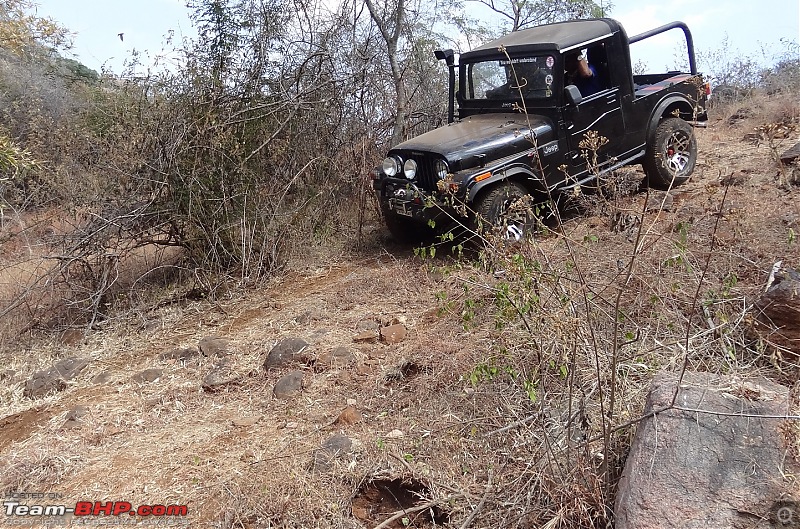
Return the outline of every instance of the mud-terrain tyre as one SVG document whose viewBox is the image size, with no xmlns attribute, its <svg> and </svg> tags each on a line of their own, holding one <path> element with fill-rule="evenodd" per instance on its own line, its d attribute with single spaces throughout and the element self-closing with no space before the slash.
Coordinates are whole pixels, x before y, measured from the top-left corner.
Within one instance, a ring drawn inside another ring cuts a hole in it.
<svg viewBox="0 0 800 529">
<path fill-rule="evenodd" d="M 647 147 L 645 157 L 642 163 L 646 175 L 645 183 L 648 187 L 665 190 L 685 183 L 693 172 L 697 158 L 697 141 L 692 126 L 681 118 L 671 117 L 661 121 L 657 127 L 651 143 Z"/>
<path fill-rule="evenodd" d="M 502 181 L 480 195 L 475 205 L 476 216 L 474 229 L 479 233 L 483 233 L 500 230 L 504 238 L 511 241 L 518 241 L 531 234 L 534 227 L 534 214 L 528 207 L 516 207 L 509 211 L 512 205 L 524 206 L 519 200 L 530 195 L 529 191 L 521 184 L 511 181 Z"/>
</svg>

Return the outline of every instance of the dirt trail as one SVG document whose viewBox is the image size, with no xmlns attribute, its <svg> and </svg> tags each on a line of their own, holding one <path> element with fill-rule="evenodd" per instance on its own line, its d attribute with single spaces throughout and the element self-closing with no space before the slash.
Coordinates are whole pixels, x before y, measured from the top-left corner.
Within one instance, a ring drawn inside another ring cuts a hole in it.
<svg viewBox="0 0 800 529">
<path fill-rule="evenodd" d="M 166 308 L 151 316 L 143 329 L 89 338 L 89 343 L 74 347 L 55 346 L 39 360 L 64 356 L 89 356 L 92 364 L 64 392 L 41 400 L 34 409 L 27 399 L 17 399 L 7 410 L 0 435 L 4 464 L 4 484 L 14 490 L 40 492 L 46 482 L 46 492 L 59 492 L 72 499 L 127 501 L 137 504 L 189 505 L 192 528 L 218 519 L 241 502 L 257 501 L 251 491 L 260 490 L 278 512 L 282 503 L 295 504 L 319 491 L 304 486 L 302 480 L 286 481 L 299 471 L 310 473 L 314 452 L 339 429 L 333 422 L 349 403 L 358 409 L 362 423 L 348 426 L 348 435 L 367 443 L 394 429 L 391 419 L 401 402 L 385 384 L 387 374 L 411 361 L 428 363 L 432 345 L 441 342 L 448 325 L 437 329 L 436 304 L 430 293 L 436 289 L 427 264 L 402 256 L 341 263 L 309 271 L 288 273 L 266 290 L 239 299 Z M 200 338 L 213 335 L 230 339 L 229 365 L 239 380 L 211 394 L 201 388 L 201 379 L 214 366 L 215 359 L 202 357 L 186 363 L 159 360 L 159 354 L 183 347 L 196 349 Z M 302 362 L 265 374 L 262 364 L 269 350 L 282 338 L 299 337 L 310 344 Z M 409 332 L 399 344 L 353 343 L 360 321 L 383 325 L 400 322 Z M 290 369 L 303 371 L 303 392 L 288 400 L 275 399 L 271 392 L 276 381 Z M 338 347 L 346 347 L 353 356 L 342 366 L 324 366 L 316 360 Z M 133 382 L 132 377 L 146 368 L 160 368 L 164 374 L 154 383 Z M 81 405 L 89 410 L 76 427 L 65 429 L 67 412 Z M 94 378 L 106 370 L 108 379 L 98 384 Z"/>
<path fill-rule="evenodd" d="M 172 521 L 193 527 L 362 527 L 357 514 L 375 523 L 387 514 L 369 511 L 372 504 L 385 511 L 386 498 L 352 501 L 364 482 L 377 477 L 415 476 L 431 488 L 420 493 L 449 500 L 451 519 L 461 522 L 484 493 L 487 476 L 471 450 L 491 450 L 496 439 L 477 437 L 478 426 L 496 429 L 509 411 L 502 388 L 478 396 L 466 378 L 479 360 L 493 353 L 502 337 L 489 320 L 466 330 L 462 310 L 469 284 L 459 275 L 469 265 L 452 259 L 419 260 L 407 249 L 392 248 L 377 240 L 372 256 L 346 257 L 324 266 L 299 268 L 276 279 L 268 288 L 229 299 L 170 305 L 134 316 L 76 345 L 37 343 L 27 353 L 13 355 L 7 368 L 16 372 L 0 380 L 0 491 L 63 493 L 66 505 L 76 501 L 125 501 L 137 504 L 188 505 L 189 516 Z M 649 213 L 646 219 L 655 244 L 678 234 L 680 222 L 692 222 L 698 231 L 724 217 L 717 235 L 742 286 L 759 289 L 763 270 L 780 257 L 800 266 L 800 253 L 787 234 L 800 232 L 799 188 L 777 189 L 771 157 L 764 146 L 743 140 L 745 129 L 718 126 L 700 133 L 701 161 L 693 180 L 673 194 L 669 211 Z M 565 228 L 590 276 L 603 277 L 618 274 L 619 248 L 629 252 L 630 234 L 600 209 L 569 221 Z M 28 376 L 56 360 L 72 356 L 90 359 L 90 365 L 60 393 L 36 400 L 21 397 Z M 266 372 L 263 365 L 271 349 L 284 338 L 301 338 L 309 344 L 290 365 Z M 200 340 L 210 335 L 229 339 L 228 354 L 221 358 L 196 355 L 184 362 L 158 356 L 180 348 L 197 351 Z M 353 340 L 371 324 L 376 327 L 399 323 L 408 332 L 398 343 Z M 302 390 L 288 399 L 275 398 L 272 390 L 280 378 L 294 370 L 302 372 Z M 554 236 L 539 241 L 539 252 L 554 262 L 564 258 L 563 244 Z M 224 369 L 233 380 L 212 392 L 202 389 L 203 378 L 213 369 Z M 646 196 L 640 193 L 621 199 L 617 212 L 642 212 Z M 743 181 L 729 188 L 724 208 L 720 208 L 721 179 L 735 176 Z M 155 382 L 135 382 L 133 376 L 148 368 L 162 370 Z M 485 296 L 491 306 L 491 294 L 477 286 L 470 295 Z M 70 424 L 70 412 L 82 406 L 86 412 Z M 328 450 L 342 435 L 351 445 Z M 508 464 L 519 464 L 509 452 Z"/>
</svg>

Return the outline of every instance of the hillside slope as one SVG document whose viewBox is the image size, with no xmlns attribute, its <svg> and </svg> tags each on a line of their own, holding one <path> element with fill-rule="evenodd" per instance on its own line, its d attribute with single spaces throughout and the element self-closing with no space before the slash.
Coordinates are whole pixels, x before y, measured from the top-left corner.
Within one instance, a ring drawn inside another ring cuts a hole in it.
<svg viewBox="0 0 800 529">
<path fill-rule="evenodd" d="M 772 123 L 797 124 L 797 104 L 777 99 L 717 113 L 709 129 L 699 130 L 700 160 L 691 182 L 667 195 L 632 191 L 642 174 L 631 168 L 620 174 L 616 193 L 579 199 L 580 211 L 564 222 L 564 234 L 544 234 L 530 247 L 499 247 L 481 262 L 467 257 L 424 259 L 377 236 L 366 251 L 297 264 L 263 290 L 228 295 L 215 301 L 182 301 L 127 314 L 105 329 L 69 344 L 41 338 L 20 349 L 0 353 L 0 491 L 63 494 L 63 503 L 121 501 L 137 505 L 188 505 L 188 516 L 168 521 L 192 527 L 374 527 L 393 513 L 400 513 L 387 527 L 447 525 L 451 527 L 586 526 L 603 521 L 612 499 L 598 476 L 604 460 L 612 470 L 622 464 L 632 429 L 618 431 L 610 446 L 586 441 L 602 433 L 601 405 L 608 406 L 611 353 L 618 368 L 613 424 L 619 425 L 639 416 L 649 382 L 658 369 L 676 369 L 686 360 L 691 368 L 744 375 L 759 372 L 783 382 L 796 380 L 797 359 L 775 357 L 773 348 L 747 335 L 748 308 L 763 287 L 775 261 L 800 268 L 800 187 L 789 169 L 780 172 L 774 155 L 799 141 L 797 131 L 754 133 L 754 127 Z M 89 362 L 60 392 L 34 400 L 24 396 L 27 380 L 61 359 L 75 357 Z M 289 337 L 307 342 L 286 364 L 264 368 L 274 346 Z M 515 304 L 533 291 L 538 309 L 523 311 Z M 283 388 L 299 377 L 302 373 L 302 388 Z M 408 482 L 421 497 L 409 494 L 400 481 Z"/>
</svg>

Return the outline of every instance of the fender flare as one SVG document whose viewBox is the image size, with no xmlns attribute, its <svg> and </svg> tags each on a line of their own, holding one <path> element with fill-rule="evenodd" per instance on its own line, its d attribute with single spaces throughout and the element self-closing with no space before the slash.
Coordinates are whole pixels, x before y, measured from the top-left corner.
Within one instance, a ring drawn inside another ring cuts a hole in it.
<svg viewBox="0 0 800 529">
<path fill-rule="evenodd" d="M 472 203 L 481 191 L 499 182 L 511 179 L 518 180 L 522 180 L 525 186 L 532 192 L 539 191 L 547 192 L 544 184 L 544 180 L 536 175 L 530 168 L 520 165 L 507 168 L 496 172 L 490 177 L 474 184 L 468 189 L 467 198 L 467 203 Z"/>
<path fill-rule="evenodd" d="M 687 96 L 673 94 L 665 98 L 657 104 L 652 114 L 648 123 L 646 136 L 647 140 L 647 145 L 650 145 L 658 125 L 667 112 L 668 108 L 675 105 L 683 107 L 687 107 L 690 111 L 693 107 L 691 103 L 686 97 Z"/>
</svg>

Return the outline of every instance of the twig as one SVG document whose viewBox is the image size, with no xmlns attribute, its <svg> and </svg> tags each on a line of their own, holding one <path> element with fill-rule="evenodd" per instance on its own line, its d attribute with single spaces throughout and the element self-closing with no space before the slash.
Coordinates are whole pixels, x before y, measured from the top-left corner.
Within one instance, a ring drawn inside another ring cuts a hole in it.
<svg viewBox="0 0 800 529">
<path fill-rule="evenodd" d="M 674 406 L 672 409 L 688 412 L 708 414 L 731 417 L 753 418 L 772 419 L 783 419 L 800 420 L 800 415 L 773 415 L 751 414 L 739 412 L 725 412 L 692 408 L 687 408 L 679 406 Z"/>
<path fill-rule="evenodd" d="M 375 529 L 386 529 L 390 524 L 399 519 L 410 514 L 422 511 L 459 497 L 463 497 L 463 494 L 458 494 L 456 495 L 450 496 L 444 499 L 430 501 L 418 506 L 398 511 L 397 511 L 390 517 L 374 528 Z"/>
<path fill-rule="evenodd" d="M 478 513 L 483 507 L 492 489 L 493 473 L 493 469 L 490 468 L 488 474 L 488 478 L 486 487 L 486 491 L 481 499 L 479 503 L 476 507 L 470 514 L 460 527 L 460 529 L 467 529 L 471 524 L 474 519 Z"/>
<path fill-rule="evenodd" d="M 672 405 L 666 405 L 636 418 L 625 422 L 610 429 L 608 433 L 611 434 L 638 423 L 646 419 L 674 408 Z M 605 435 L 606 434 L 602 433 L 594 437 L 586 440 L 576 446 L 576 447 L 587 446 L 592 443 L 604 439 Z"/>
<path fill-rule="evenodd" d="M 775 279 L 775 275 L 779 272 L 782 265 L 782 259 L 773 264 L 769 277 L 764 290 L 766 293 L 770 289 Z"/>
<path fill-rule="evenodd" d="M 608 429 L 612 426 L 616 403 L 617 389 L 617 371 L 620 353 L 622 346 L 619 341 L 622 322 L 620 317 L 622 297 L 632 280 L 644 236 L 644 220 L 647 209 L 647 201 L 650 196 L 650 188 L 648 187 L 647 196 L 642 207 L 635 243 L 627 264 L 625 276 L 616 293 L 613 310 L 613 329 L 610 370 L 611 374 L 609 398 L 609 403 L 605 411 L 611 419 L 608 423 L 603 422 L 603 427 L 605 431 L 603 453 L 607 456 L 611 450 L 611 433 Z M 609 458 L 604 456 L 601 466 L 606 490 L 606 497 L 612 498 L 612 481 L 609 474 L 608 464 Z M 598 383 L 601 379 L 598 370 L 597 378 Z M 596 364 L 599 369 L 599 360 L 596 360 Z M 662 206 L 659 210 L 659 216 L 663 207 L 663 201 Z"/>
<path fill-rule="evenodd" d="M 483 434 L 484 438 L 516 428 L 516 427 L 525 425 L 529 423 L 541 415 L 537 414 L 508 424 L 498 429 Z"/>
<path fill-rule="evenodd" d="M 487 284 L 476 281 L 466 278 L 456 277 L 455 279 L 463 283 L 470 284 L 470 285 L 482 288 L 490 292 L 495 293 L 500 292 L 500 289 L 491 286 Z"/>
<path fill-rule="evenodd" d="M 703 284 L 710 265 L 711 258 L 714 254 L 716 250 L 716 243 L 719 226 L 722 216 L 721 214 L 716 217 L 710 240 L 710 248 L 692 300 L 692 305 L 686 325 L 686 331 L 684 339 L 684 358 L 674 393 L 670 404 L 670 408 L 674 406 L 677 399 L 680 387 L 688 367 L 689 361 L 689 351 L 692 321 Z M 720 204 L 720 212 L 724 206 L 731 186 L 730 181 L 726 186 Z"/>
<path fill-rule="evenodd" d="M 389 455 L 394 458 L 396 459 L 405 466 L 408 471 L 413 474 L 414 470 L 406 459 L 398 455 L 393 452 L 390 452 Z"/>
<path fill-rule="evenodd" d="M 750 418 L 781 419 L 800 420 L 800 415 L 765 415 L 727 412 L 719 412 L 707 410 L 688 408 L 672 405 L 667 405 L 616 426 L 611 430 L 611 434 L 615 432 L 636 424 L 644 420 L 673 409 L 683 411 L 689 412 L 713 414 L 723 416 L 741 417 Z M 600 434 L 583 442 L 576 446 L 585 446 L 597 441 L 602 440 L 604 435 Z"/>
</svg>

